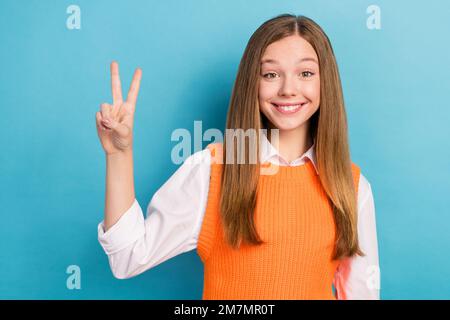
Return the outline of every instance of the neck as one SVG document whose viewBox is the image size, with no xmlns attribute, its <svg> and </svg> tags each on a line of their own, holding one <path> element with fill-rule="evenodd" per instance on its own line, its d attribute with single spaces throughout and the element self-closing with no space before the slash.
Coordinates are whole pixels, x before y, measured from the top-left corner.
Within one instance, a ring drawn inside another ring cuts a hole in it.
<svg viewBox="0 0 450 320">
<path fill-rule="evenodd" d="M 281 156 L 285 159 L 290 162 L 298 158 L 306 152 L 312 145 L 313 141 L 309 134 L 309 121 L 302 126 L 292 130 L 279 130 L 279 139 L 271 139 L 271 142 L 278 151 Z"/>
</svg>

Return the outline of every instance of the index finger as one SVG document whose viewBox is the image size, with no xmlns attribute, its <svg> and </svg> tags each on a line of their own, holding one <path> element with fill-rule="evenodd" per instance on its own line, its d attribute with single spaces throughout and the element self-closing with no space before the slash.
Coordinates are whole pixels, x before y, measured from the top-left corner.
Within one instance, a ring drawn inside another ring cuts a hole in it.
<svg viewBox="0 0 450 320">
<path fill-rule="evenodd" d="M 113 100 L 113 105 L 118 105 L 122 104 L 123 100 L 122 95 L 121 86 L 118 63 L 114 61 L 113 61 L 110 68 L 111 72 L 111 85 Z"/>
<path fill-rule="evenodd" d="M 141 77 L 142 75 L 142 70 L 139 68 L 137 68 L 133 76 L 132 83 L 131 83 L 127 98 L 127 101 L 135 106 L 137 98 L 139 90 Z"/>
</svg>

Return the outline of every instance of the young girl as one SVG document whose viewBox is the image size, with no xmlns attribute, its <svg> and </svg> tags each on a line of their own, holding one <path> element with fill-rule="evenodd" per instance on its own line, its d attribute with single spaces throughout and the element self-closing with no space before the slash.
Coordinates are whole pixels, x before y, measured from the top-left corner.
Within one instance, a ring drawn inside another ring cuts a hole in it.
<svg viewBox="0 0 450 320">
<path fill-rule="evenodd" d="M 117 64 L 111 63 L 113 105 L 103 104 L 96 116 L 97 129 L 107 160 L 105 219 L 98 226 L 98 238 L 107 255 L 114 276 L 120 279 L 133 277 L 177 255 L 196 248 L 204 266 L 204 282 L 203 299 L 379 299 L 379 268 L 374 203 L 370 184 L 350 158 L 346 115 L 338 69 L 331 45 L 323 30 L 310 18 L 285 14 L 266 21 L 258 28 L 249 41 L 240 64 L 229 107 L 226 129 L 255 129 L 257 133 L 257 163 L 236 163 L 237 145 L 226 137 L 224 143 L 214 143 L 189 157 L 154 195 L 148 205 L 146 219 L 134 194 L 132 148 L 133 118 L 141 75 L 140 68 L 135 72 L 127 100 L 123 103 Z M 262 171 L 268 164 L 277 169 L 269 175 Z M 245 144 L 245 155 L 251 154 L 251 144 Z M 272 128 L 278 134 L 273 137 Z"/>
</svg>

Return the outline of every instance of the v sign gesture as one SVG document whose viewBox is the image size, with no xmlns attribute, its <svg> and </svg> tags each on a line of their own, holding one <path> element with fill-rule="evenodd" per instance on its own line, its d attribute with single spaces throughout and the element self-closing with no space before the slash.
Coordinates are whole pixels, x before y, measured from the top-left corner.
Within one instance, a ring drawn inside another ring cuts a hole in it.
<svg viewBox="0 0 450 320">
<path fill-rule="evenodd" d="M 128 92 L 127 98 L 124 102 L 122 96 L 121 83 L 119 73 L 119 68 L 117 62 L 113 61 L 111 64 L 111 86 L 112 90 L 113 104 L 101 103 L 101 111 L 96 113 L 96 122 L 97 132 L 104 150 L 107 155 L 131 150 L 133 138 L 133 127 L 135 108 L 137 98 L 139 90 L 142 73 L 140 67 L 135 70 L 130 88 Z"/>
</svg>

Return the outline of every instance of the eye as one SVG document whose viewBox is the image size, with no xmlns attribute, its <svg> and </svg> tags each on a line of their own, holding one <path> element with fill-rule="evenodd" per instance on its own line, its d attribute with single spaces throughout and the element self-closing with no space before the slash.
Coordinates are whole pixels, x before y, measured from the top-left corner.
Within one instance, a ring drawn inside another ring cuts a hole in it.
<svg viewBox="0 0 450 320">
<path fill-rule="evenodd" d="M 264 73 L 263 77 L 268 79 L 272 79 L 275 75 L 276 77 L 276 73 L 270 72 L 265 74 Z M 269 75 L 274 75 L 271 77 L 266 77 Z"/>
<path fill-rule="evenodd" d="M 309 71 L 305 71 L 301 73 L 303 77 L 307 77 L 308 78 L 313 76 L 315 74 Z M 308 76 L 304 74 L 306 74 L 311 74 Z"/>
</svg>

